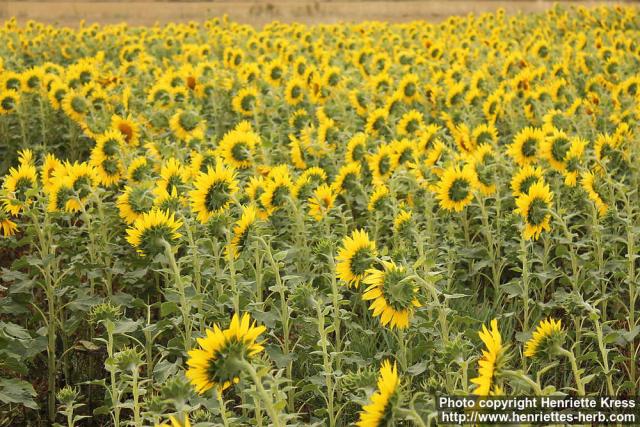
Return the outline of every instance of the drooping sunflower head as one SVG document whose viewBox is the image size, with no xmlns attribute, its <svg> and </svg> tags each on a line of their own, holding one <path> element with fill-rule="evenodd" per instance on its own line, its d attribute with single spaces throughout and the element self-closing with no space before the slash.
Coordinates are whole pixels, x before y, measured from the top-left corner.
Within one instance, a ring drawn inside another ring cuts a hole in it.
<svg viewBox="0 0 640 427">
<path fill-rule="evenodd" d="M 126 239 L 136 250 L 142 256 L 154 256 L 165 251 L 165 244 L 174 245 L 182 235 L 178 231 L 182 226 L 182 222 L 175 219 L 174 215 L 156 208 L 152 208 L 149 212 L 142 213 L 127 230 L 127 235 Z"/>
<path fill-rule="evenodd" d="M 562 328 L 561 321 L 550 318 L 541 321 L 533 333 L 531 338 L 525 343 L 524 357 L 551 358 L 556 355 L 558 346 L 561 346 L 564 340 L 564 334 Z"/>
<path fill-rule="evenodd" d="M 356 230 L 349 236 L 345 236 L 342 242 L 342 246 L 339 251 L 336 257 L 336 270 L 338 277 L 349 285 L 357 288 L 364 277 L 367 270 L 371 268 L 377 255 L 375 242 L 370 239 L 366 231 L 362 230 Z"/>
<path fill-rule="evenodd" d="M 380 321 L 383 326 L 388 325 L 392 328 L 404 329 L 408 327 L 415 308 L 422 306 L 417 298 L 418 294 L 418 285 L 410 276 L 404 266 L 398 266 L 394 262 L 382 261 L 382 269 L 374 268 L 367 270 L 363 283 L 368 285 L 362 297 L 366 301 L 372 301 L 369 308 L 374 317 L 380 317 Z"/>
<path fill-rule="evenodd" d="M 490 329 L 483 325 L 479 335 L 487 350 L 482 351 L 482 356 L 479 361 L 478 374 L 476 378 L 471 379 L 472 383 L 478 385 L 472 393 L 481 396 L 486 396 L 500 394 L 499 392 L 502 388 L 498 381 L 498 377 L 506 362 L 507 356 L 507 347 L 503 345 L 501 335 L 498 329 L 497 320 L 493 319 L 490 325 Z"/>
<path fill-rule="evenodd" d="M 238 187 L 234 171 L 225 167 L 219 162 L 215 169 L 211 168 L 206 173 L 200 174 L 195 183 L 195 189 L 190 192 L 191 204 L 193 211 L 198 215 L 198 220 L 202 223 L 207 223 L 212 216 L 217 216 L 223 213 L 232 203 L 234 195 L 237 191 Z"/>
<path fill-rule="evenodd" d="M 249 361 L 265 349 L 263 345 L 257 341 L 260 335 L 267 329 L 263 326 L 256 326 L 247 312 L 241 318 L 235 313 L 232 319 L 229 328 L 222 330 L 216 323 L 213 328 L 206 331 L 206 336 L 197 340 L 200 348 L 188 351 L 189 358 L 187 362 L 188 367 L 186 375 L 197 392 L 202 394 L 213 388 L 220 392 L 239 382 L 243 368 L 241 363 Z"/>
<path fill-rule="evenodd" d="M 527 193 L 519 196 L 516 200 L 517 209 L 515 210 L 524 220 L 523 237 L 528 240 L 532 239 L 537 240 L 544 229 L 547 231 L 551 230 L 550 224 L 551 214 L 550 212 L 553 195 L 548 185 L 541 181 L 539 181 L 531 185 Z"/>
<path fill-rule="evenodd" d="M 447 168 L 442 175 L 436 189 L 436 196 L 442 208 L 450 211 L 461 212 L 473 199 L 473 191 L 476 185 L 477 178 L 474 171 L 468 165 L 462 168 L 454 166 Z"/>
<path fill-rule="evenodd" d="M 359 427 L 374 427 L 394 425 L 394 408 L 399 399 L 399 394 L 400 382 L 397 370 L 397 366 L 395 362 L 391 365 L 390 360 L 386 360 L 381 365 L 380 372 L 377 383 L 377 389 L 371 397 L 369 404 L 363 406 L 358 419 L 355 425 Z"/>
</svg>

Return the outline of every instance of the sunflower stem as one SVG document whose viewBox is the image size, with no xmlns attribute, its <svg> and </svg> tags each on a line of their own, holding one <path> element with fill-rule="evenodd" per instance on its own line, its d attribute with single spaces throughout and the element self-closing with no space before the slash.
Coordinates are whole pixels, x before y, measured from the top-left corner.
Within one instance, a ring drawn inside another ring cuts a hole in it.
<svg viewBox="0 0 640 427">
<path fill-rule="evenodd" d="M 575 380 L 578 393 L 579 396 L 585 396 L 585 387 L 583 383 L 574 353 L 559 346 L 557 350 L 559 354 L 563 355 L 569 359 L 572 369 Z"/>
<path fill-rule="evenodd" d="M 178 289 L 180 300 L 181 311 L 184 327 L 184 348 L 186 349 L 191 348 L 191 342 L 192 324 L 190 312 L 192 311 L 186 297 L 185 290 L 180 271 L 175 258 L 171 245 L 166 240 L 162 239 L 162 244 L 165 248 L 165 254 L 169 262 L 169 264 L 174 276 L 174 282 Z"/>
<path fill-rule="evenodd" d="M 270 396 L 266 391 L 258 374 L 254 367 L 246 360 L 243 360 L 239 362 L 242 368 L 251 378 L 256 388 L 259 397 L 264 405 L 267 412 L 273 423 L 274 427 L 279 427 L 282 425 L 280 421 L 279 414 L 276 410 L 273 401 Z"/>
</svg>

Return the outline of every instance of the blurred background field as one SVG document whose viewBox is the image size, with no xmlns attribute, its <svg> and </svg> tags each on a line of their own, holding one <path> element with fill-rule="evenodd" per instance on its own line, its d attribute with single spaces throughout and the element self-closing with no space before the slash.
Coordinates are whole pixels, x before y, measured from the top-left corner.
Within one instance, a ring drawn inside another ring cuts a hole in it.
<svg viewBox="0 0 640 427">
<path fill-rule="evenodd" d="M 295 1 L 244 0 L 204 2 L 194 1 L 162 1 L 146 0 L 128 1 L 124 0 L 108 1 L 10 1 L 0 0 L 0 20 L 15 16 L 22 21 L 31 19 L 64 25 L 74 25 L 82 19 L 89 22 L 114 23 L 125 21 L 133 25 L 148 25 L 173 21 L 200 20 L 225 14 L 235 21 L 255 25 L 261 25 L 276 20 L 284 22 L 300 22 L 309 24 L 345 21 L 380 20 L 395 22 L 418 20 L 439 21 L 449 16 L 488 12 L 503 8 L 509 13 L 542 11 L 556 4 L 581 4 L 588 7 L 604 3 L 614 4 L 634 2 L 570 1 L 559 2 L 536 0 L 498 1 L 485 0 L 471 1 L 429 1 L 409 0 L 399 1 L 365 0 L 333 1 L 327 0 L 309 1 L 305 0 Z"/>
</svg>

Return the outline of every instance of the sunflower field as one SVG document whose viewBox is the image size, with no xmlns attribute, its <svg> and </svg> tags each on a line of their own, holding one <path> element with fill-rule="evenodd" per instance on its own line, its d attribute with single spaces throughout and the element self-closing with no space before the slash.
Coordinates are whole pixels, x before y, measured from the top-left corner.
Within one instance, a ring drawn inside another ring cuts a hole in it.
<svg viewBox="0 0 640 427">
<path fill-rule="evenodd" d="M 640 119 L 640 15 L 635 7 L 553 8 L 544 13 L 509 16 L 505 12 L 449 18 L 439 23 L 269 24 L 260 29 L 222 19 L 144 27 L 80 23 L 72 28 L 10 19 L 0 30 L 0 425 L 129 426 L 425 426 L 435 424 L 436 396 L 637 395 L 640 388 Z"/>
</svg>

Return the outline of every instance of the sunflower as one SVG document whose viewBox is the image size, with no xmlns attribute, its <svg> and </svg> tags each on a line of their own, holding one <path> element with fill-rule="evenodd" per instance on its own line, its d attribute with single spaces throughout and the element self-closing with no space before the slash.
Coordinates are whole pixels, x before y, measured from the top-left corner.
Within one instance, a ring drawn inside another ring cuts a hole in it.
<svg viewBox="0 0 640 427">
<path fill-rule="evenodd" d="M 138 123 L 130 116 L 125 117 L 117 115 L 113 115 L 111 119 L 111 128 L 121 133 L 124 138 L 125 142 L 131 146 L 136 146 L 139 144 L 140 132 L 140 127 Z"/>
<path fill-rule="evenodd" d="M 482 194 L 487 195 L 493 194 L 496 190 L 496 185 L 494 181 L 496 176 L 496 169 L 495 154 L 491 144 L 483 143 L 477 147 L 468 159 L 468 165 L 473 171 L 476 177 L 476 184 Z"/>
<path fill-rule="evenodd" d="M 127 169 L 127 178 L 134 182 L 141 182 L 149 178 L 152 171 L 152 168 L 146 156 L 139 156 L 132 159 Z"/>
<path fill-rule="evenodd" d="M 394 230 L 398 233 L 402 233 L 409 225 L 411 221 L 412 217 L 412 211 L 408 210 L 401 209 L 396 215 L 394 219 Z"/>
<path fill-rule="evenodd" d="M 479 335 L 486 347 L 483 351 L 483 355 L 479 362 L 478 377 L 471 379 L 472 383 L 477 385 L 473 393 L 480 396 L 496 395 L 501 388 L 496 382 L 496 378 L 500 372 L 506 358 L 506 348 L 502 343 L 502 339 L 497 324 L 497 319 L 491 320 L 491 328 L 489 331 L 484 324 Z"/>
<path fill-rule="evenodd" d="M 189 142 L 194 139 L 199 140 L 204 139 L 206 127 L 206 123 L 201 119 L 197 112 L 190 110 L 186 110 L 178 109 L 172 116 L 169 122 L 171 130 L 178 139 L 185 142 Z"/>
<path fill-rule="evenodd" d="M 511 180 L 511 186 L 514 197 L 518 197 L 527 194 L 530 188 L 535 183 L 544 181 L 544 173 L 541 167 L 535 167 L 531 165 L 527 165 L 518 170 Z"/>
<path fill-rule="evenodd" d="M 293 183 L 287 169 L 281 168 L 271 173 L 267 181 L 263 192 L 260 197 L 260 201 L 268 213 L 282 207 L 287 203 L 287 199 L 291 196 L 293 188 Z"/>
<path fill-rule="evenodd" d="M 294 77 L 288 81 L 284 92 L 285 100 L 289 106 L 296 106 L 302 102 L 304 98 L 305 82 L 299 77 Z"/>
<path fill-rule="evenodd" d="M 163 186 L 168 192 L 172 192 L 174 188 L 180 193 L 189 180 L 191 173 L 190 169 L 182 164 L 179 160 L 171 157 L 161 166 L 160 173 L 160 179 L 158 183 L 159 186 Z"/>
<path fill-rule="evenodd" d="M 191 424 L 188 415 L 183 415 L 183 417 L 184 421 L 182 422 L 177 418 L 174 416 L 170 416 L 169 418 L 170 424 L 165 423 L 157 424 L 156 423 L 154 427 L 191 427 Z"/>
<path fill-rule="evenodd" d="M 16 168 L 10 168 L 9 172 L 4 179 L 3 188 L 7 193 L 4 202 L 6 210 L 13 215 L 17 215 L 19 212 L 30 204 L 31 200 L 30 192 L 38 187 L 37 172 L 36 167 L 29 163 L 23 163 Z"/>
<path fill-rule="evenodd" d="M 123 170 L 120 160 L 114 157 L 107 157 L 95 146 L 91 153 L 89 164 L 95 168 L 98 178 L 99 183 L 105 186 L 112 186 L 117 184 L 121 178 Z"/>
<path fill-rule="evenodd" d="M 344 165 L 339 169 L 338 173 L 334 179 L 332 186 L 337 193 L 341 193 L 353 189 L 358 183 L 358 179 L 361 173 L 362 168 L 360 163 L 356 162 L 351 162 Z"/>
<path fill-rule="evenodd" d="M 252 130 L 251 126 L 248 122 L 244 121 L 238 124 L 234 129 L 226 133 L 219 144 L 218 151 L 228 164 L 237 169 L 245 169 L 251 167 L 254 155 L 255 147 L 260 145 L 261 141 L 259 135 Z"/>
<path fill-rule="evenodd" d="M 43 164 L 41 168 L 40 175 L 43 187 L 46 191 L 50 187 L 54 175 L 62 166 L 62 162 L 56 158 L 54 154 L 46 154 Z"/>
<path fill-rule="evenodd" d="M 153 206 L 165 211 L 172 213 L 179 212 L 181 207 L 188 205 L 188 202 L 184 198 L 179 196 L 175 187 L 169 193 L 166 188 L 161 186 L 155 186 L 152 191 L 153 197 Z"/>
<path fill-rule="evenodd" d="M 259 106 L 258 91 L 255 87 L 246 87 L 239 90 L 237 94 L 233 97 L 232 102 L 232 107 L 233 111 L 244 116 L 250 117 L 254 115 L 257 110 Z"/>
<path fill-rule="evenodd" d="M 273 86 L 279 86 L 284 79 L 285 74 L 285 70 L 283 64 L 277 59 L 270 62 L 265 65 L 264 74 L 266 81 L 270 83 Z"/>
<path fill-rule="evenodd" d="M 252 323 L 249 314 L 244 314 L 241 318 L 235 313 L 228 329 L 222 330 L 216 323 L 213 328 L 206 331 L 206 337 L 197 339 L 200 349 L 189 350 L 188 356 L 186 376 L 199 394 L 202 394 L 213 388 L 221 392 L 238 382 L 242 369 L 238 362 L 248 361 L 264 350 L 263 345 L 257 342 L 258 337 L 267 329 L 263 326 L 256 326 L 255 322 Z"/>
<path fill-rule="evenodd" d="M 391 328 L 405 329 L 409 326 L 409 322 L 415 308 L 421 306 L 417 298 L 419 288 L 415 281 L 411 279 L 404 266 L 398 266 L 392 261 L 381 261 L 383 269 L 372 268 L 367 270 L 362 283 L 369 285 L 365 290 L 362 296 L 363 300 L 373 300 L 369 308 L 374 317 L 380 317 L 381 326 L 390 325 Z"/>
<path fill-rule="evenodd" d="M 402 116 L 396 127 L 397 134 L 400 136 L 412 136 L 424 130 L 425 126 L 424 117 L 422 113 L 414 109 L 407 112 Z"/>
<path fill-rule="evenodd" d="M 377 383 L 377 389 L 371 397 L 369 404 L 362 407 L 362 410 L 359 415 L 359 420 L 354 424 L 359 427 L 377 427 L 394 423 L 393 409 L 394 401 L 400 397 L 398 392 L 400 384 L 397 371 L 397 366 L 395 362 L 392 367 L 389 360 L 385 360 L 381 365 L 380 372 Z"/>
<path fill-rule="evenodd" d="M 541 129 L 530 127 L 525 127 L 517 133 L 512 144 L 508 148 L 507 152 L 516 162 L 521 167 L 537 162 L 539 154 L 538 151 L 544 139 L 544 133 Z"/>
<path fill-rule="evenodd" d="M 54 177 L 50 186 L 47 190 L 49 200 L 47 208 L 49 212 L 65 211 L 70 213 L 79 211 L 81 209 L 81 205 L 75 197 L 72 178 L 67 175 L 63 175 Z"/>
<path fill-rule="evenodd" d="M 362 230 L 356 230 L 349 236 L 345 236 L 342 242 L 342 247 L 340 248 L 336 257 L 336 271 L 338 278 L 345 282 L 350 286 L 358 288 L 360 283 L 363 279 L 367 270 L 371 268 L 377 255 L 376 244 L 369 237 L 366 231 Z"/>
<path fill-rule="evenodd" d="M 549 211 L 553 195 L 548 185 L 541 181 L 531 185 L 527 193 L 520 196 L 516 199 L 516 204 L 517 208 L 515 212 L 521 215 L 525 222 L 525 227 L 523 231 L 524 238 L 528 240 L 532 239 L 537 240 L 543 230 L 550 231 L 550 221 L 551 215 Z"/>
<path fill-rule="evenodd" d="M 308 199 L 309 207 L 309 215 L 318 221 L 322 220 L 332 208 L 334 204 L 336 195 L 328 184 L 321 184 L 314 192 L 312 196 Z"/>
<path fill-rule="evenodd" d="M 20 100 L 20 94 L 16 90 L 10 89 L 0 91 L 0 115 L 12 113 L 16 111 L 18 107 Z"/>
<path fill-rule="evenodd" d="M 398 86 L 398 91 L 402 96 L 403 101 L 407 104 L 411 104 L 411 103 L 420 99 L 419 86 L 419 76 L 413 73 L 408 74 L 404 75 Z"/>
<path fill-rule="evenodd" d="M 543 157 L 548 161 L 552 168 L 558 171 L 562 171 L 566 170 L 566 157 L 571 147 L 571 140 L 564 131 L 553 128 L 550 134 L 542 142 L 540 149 L 542 157 Z"/>
<path fill-rule="evenodd" d="M 586 191 L 589 199 L 594 203 L 599 215 L 603 216 L 607 213 L 608 209 L 608 205 L 604 202 L 601 195 L 601 191 L 598 187 L 598 180 L 595 173 L 588 171 L 583 171 L 581 179 L 581 184 L 582 188 Z"/>
<path fill-rule="evenodd" d="M 572 187 L 576 185 L 579 172 L 579 168 L 587 142 L 583 139 L 579 137 L 575 137 L 571 139 L 570 147 L 565 157 L 566 170 L 561 171 L 565 178 L 565 185 Z"/>
<path fill-rule="evenodd" d="M 388 187 L 384 184 L 380 184 L 375 186 L 369 198 L 367 209 L 371 212 L 379 211 L 384 210 L 385 204 L 388 200 L 390 196 L 390 192 Z"/>
<path fill-rule="evenodd" d="M 365 126 L 366 134 L 370 136 L 376 136 L 384 131 L 389 114 L 387 110 L 383 108 L 379 108 L 370 112 L 367 117 Z"/>
<path fill-rule="evenodd" d="M 401 165 L 409 163 L 413 163 L 417 157 L 417 147 L 414 141 L 405 138 L 398 141 L 393 141 L 391 145 L 396 157 L 398 165 Z"/>
<path fill-rule="evenodd" d="M 143 182 L 133 186 L 126 186 L 120 195 L 116 198 L 116 204 L 120 216 L 126 224 L 132 224 L 143 214 L 151 210 L 152 209 L 154 200 L 152 191 L 153 187 L 152 182 Z"/>
<path fill-rule="evenodd" d="M 477 178 L 473 170 L 467 165 L 461 169 L 456 166 L 452 166 L 445 169 L 437 185 L 436 196 L 442 208 L 450 211 L 461 212 L 473 199 L 473 190 L 476 186 Z"/>
<path fill-rule="evenodd" d="M 253 205 L 246 206 L 243 206 L 241 218 L 235 222 L 232 229 L 233 237 L 228 248 L 228 250 L 234 258 L 238 258 L 240 254 L 247 244 L 251 230 L 258 218 L 258 209 Z"/>
<path fill-rule="evenodd" d="M 367 156 L 367 160 L 372 176 L 374 184 L 383 184 L 390 178 L 398 164 L 398 157 L 395 150 L 391 144 L 385 144 L 379 146 L 378 150 L 373 154 Z"/>
<path fill-rule="evenodd" d="M 0 206 L 0 231 L 3 237 L 10 237 L 14 235 L 18 229 L 17 224 L 11 220 L 10 213 L 4 208 Z"/>
<path fill-rule="evenodd" d="M 367 138 L 365 134 L 361 132 L 357 132 L 352 136 L 347 144 L 347 147 L 345 153 L 345 162 L 348 163 L 355 162 L 359 162 L 363 160 L 365 156 L 366 152 L 366 142 Z"/>
<path fill-rule="evenodd" d="M 202 224 L 207 223 L 212 216 L 220 215 L 231 205 L 234 195 L 238 189 L 237 182 L 235 178 L 235 174 L 232 170 L 225 168 L 222 164 L 218 164 L 215 169 L 209 168 L 207 173 L 201 173 L 195 183 L 195 189 L 190 192 L 191 204 L 193 210 L 197 215 L 198 219 Z"/>
<path fill-rule="evenodd" d="M 533 333 L 531 338 L 525 343 L 524 355 L 525 357 L 548 356 L 553 356 L 555 346 L 561 345 L 563 338 L 563 333 L 561 321 L 550 318 L 541 321 Z"/>
<path fill-rule="evenodd" d="M 70 89 L 63 98 L 61 106 L 64 112 L 68 117 L 77 123 L 84 123 L 86 117 L 90 110 L 89 100 L 77 90 Z"/>
<path fill-rule="evenodd" d="M 363 117 L 367 114 L 369 101 L 367 100 L 365 92 L 356 90 L 355 89 L 350 91 L 348 97 L 350 104 L 355 110 L 359 116 Z"/>
<path fill-rule="evenodd" d="M 136 250 L 142 256 L 154 256 L 165 251 L 164 241 L 171 245 L 176 243 L 181 238 L 181 234 L 177 232 L 182 226 L 182 222 L 175 219 L 174 215 L 156 208 L 152 208 L 149 212 L 142 213 L 126 231 L 127 234 L 126 239 Z"/>
</svg>

